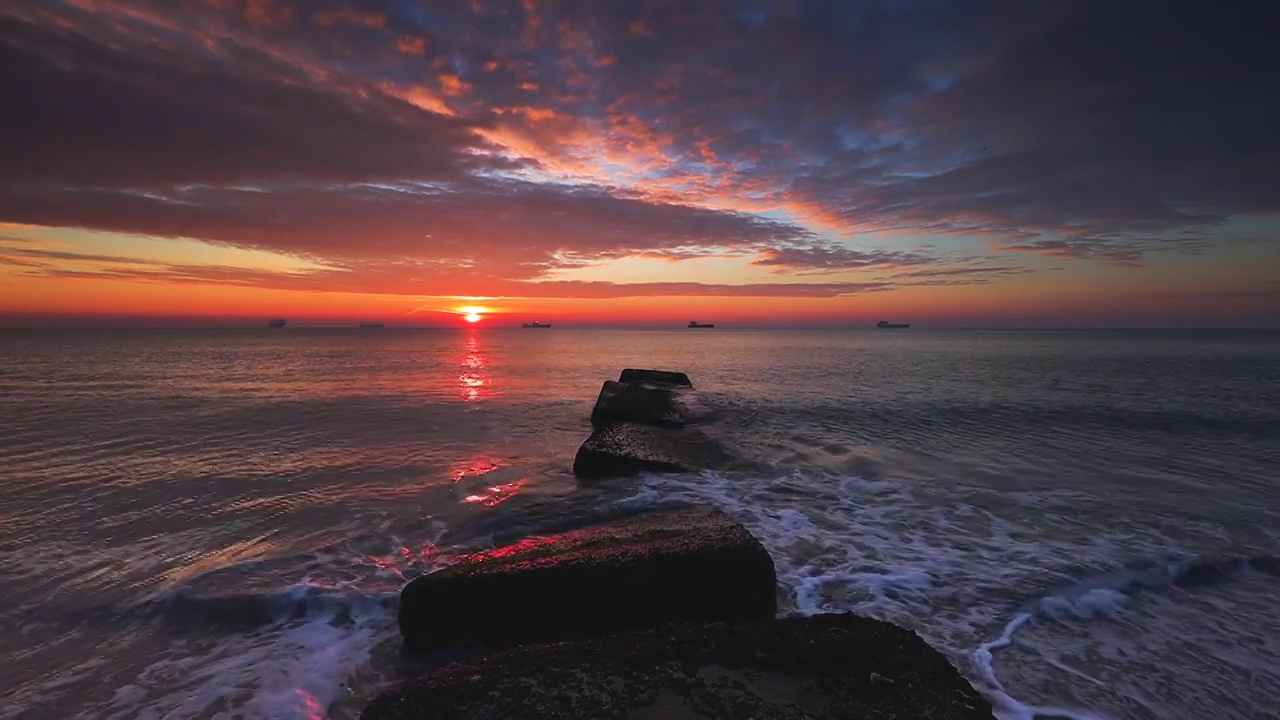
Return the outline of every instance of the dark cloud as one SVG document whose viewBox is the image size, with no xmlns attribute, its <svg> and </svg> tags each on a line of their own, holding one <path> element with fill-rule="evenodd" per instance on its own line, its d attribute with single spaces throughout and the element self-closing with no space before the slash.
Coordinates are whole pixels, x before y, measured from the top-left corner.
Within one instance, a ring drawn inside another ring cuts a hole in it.
<svg viewBox="0 0 1280 720">
<path fill-rule="evenodd" d="M 1000 266 L 979 265 L 974 267 L 946 268 L 917 270 L 905 273 L 899 273 L 893 277 L 946 277 L 980 275 L 997 275 L 1020 274 L 1029 272 L 1029 268 L 1008 265 Z"/>
<path fill-rule="evenodd" d="M 9 240 L 0 237 L 0 251 L 29 258 L 39 264 L 41 260 L 62 260 L 124 264 L 148 264 L 148 261 L 136 258 L 117 256 L 110 256 L 57 250 L 37 247 L 9 246 Z"/>
<path fill-rule="evenodd" d="M 475 134 L 475 124 L 424 111 L 383 94 L 360 98 L 266 75 L 248 76 L 215 54 L 162 47 L 138 47 L 125 54 L 75 33 L 41 28 L 0 16 L 0 87 L 4 88 L 4 162 L 0 164 L 0 185 L 47 186 L 148 187 L 190 184 L 231 184 L 299 180 L 330 182 L 381 179 L 457 180 L 474 171 L 512 166 L 511 162 L 477 153 L 488 146 Z"/>
<path fill-rule="evenodd" d="M 937 258 L 912 252 L 871 251 L 867 252 L 837 247 L 800 247 L 765 250 L 752 264 L 759 266 L 767 266 L 812 273 L 840 272 L 875 267 L 881 268 L 927 264 L 938 262 Z"/>
</svg>

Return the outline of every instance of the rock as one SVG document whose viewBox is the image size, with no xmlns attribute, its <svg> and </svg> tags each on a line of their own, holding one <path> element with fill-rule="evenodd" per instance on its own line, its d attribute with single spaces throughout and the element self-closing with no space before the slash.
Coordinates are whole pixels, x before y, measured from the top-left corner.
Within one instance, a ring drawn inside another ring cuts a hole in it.
<svg viewBox="0 0 1280 720">
<path fill-rule="evenodd" d="M 628 368 L 620 372 L 619 382 L 626 383 L 646 383 L 650 384 L 692 387 L 692 383 L 686 373 L 678 372 L 640 369 Z"/>
<path fill-rule="evenodd" d="M 683 427 L 685 423 L 679 416 L 673 403 L 673 388 L 667 386 L 657 387 L 642 384 L 605 381 L 592 412 L 591 421 L 596 426 L 609 422 L 626 421 L 661 427 Z"/>
<path fill-rule="evenodd" d="M 610 423 L 597 427 L 578 450 L 573 465 L 573 474 L 581 480 L 595 480 L 631 476 L 644 472 L 687 472 L 695 470 L 724 469 L 736 462 L 720 445 L 695 428 L 677 429 L 657 428 L 630 423 Z"/>
<path fill-rule="evenodd" d="M 913 632 L 886 622 L 850 615 L 818 615 L 727 626 L 678 625 L 619 634 L 584 642 L 522 648 L 473 662 L 454 665 L 391 690 L 375 699 L 360 716 L 365 720 L 403 720 L 432 717 L 460 720 L 690 720 L 697 718 L 720 720 L 882 719 L 991 720 L 991 707 L 945 658 Z M 874 667 L 898 678 L 893 686 L 872 691 L 870 677 Z"/>
<path fill-rule="evenodd" d="M 675 372 L 627 369 L 620 374 L 626 382 L 605 381 L 592 414 L 593 432 L 578 450 L 572 470 L 579 479 L 600 479 L 629 476 L 645 472 L 680 472 L 727 469 L 730 465 L 741 465 L 742 461 L 730 455 L 705 432 L 677 431 L 687 425 L 706 423 L 712 416 L 696 399 L 686 375 Z"/>
<path fill-rule="evenodd" d="M 655 512 L 600 525 L 524 541 L 466 558 L 457 564 L 411 581 L 402 591 L 398 620 L 406 646 L 416 649 L 439 647 L 465 640 L 477 640 L 493 645 L 573 639 L 670 622 L 743 622 L 773 615 L 776 610 L 776 574 L 768 552 L 747 530 L 720 511 L 705 507 Z"/>
</svg>

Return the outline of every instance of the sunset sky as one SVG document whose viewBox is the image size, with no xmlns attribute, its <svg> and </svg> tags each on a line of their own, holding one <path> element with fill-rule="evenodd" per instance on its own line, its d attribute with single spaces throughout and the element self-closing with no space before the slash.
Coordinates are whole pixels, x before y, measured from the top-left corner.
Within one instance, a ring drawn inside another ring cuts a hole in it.
<svg viewBox="0 0 1280 720">
<path fill-rule="evenodd" d="M 948 1 L 606 2 L 463 0 L 62 0 L 0 0 L 0 324 L 260 325 L 274 316 L 299 324 L 461 325 L 463 307 L 484 307 L 490 326 L 535 319 L 573 325 L 679 324 L 864 326 L 881 318 L 937 326 L 1275 326 L 1280 324 L 1280 94 L 1275 59 L 1275 12 L 1268 3 Z"/>
</svg>

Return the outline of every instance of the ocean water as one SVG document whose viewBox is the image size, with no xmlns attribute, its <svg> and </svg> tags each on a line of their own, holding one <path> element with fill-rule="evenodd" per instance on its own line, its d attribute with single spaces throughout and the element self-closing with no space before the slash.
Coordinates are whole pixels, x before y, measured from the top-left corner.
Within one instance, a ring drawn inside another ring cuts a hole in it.
<svg viewBox="0 0 1280 720">
<path fill-rule="evenodd" d="M 620 513 L 691 501 L 719 505 L 749 526 L 775 557 L 789 613 L 854 610 L 910 626 L 939 648 L 991 699 L 1001 718 L 1275 718 L 1280 694 L 1280 334 L 1235 332 L 651 331 L 498 330 L 285 330 L 0 332 L 0 716 L 8 718 L 353 718 L 378 689 L 404 675 L 394 618 L 397 593 L 404 581 L 480 549 Z M 708 431 L 755 468 L 741 473 L 651 476 L 581 488 L 568 471 L 600 383 L 628 365 L 688 371 L 715 420 Z"/>
</svg>

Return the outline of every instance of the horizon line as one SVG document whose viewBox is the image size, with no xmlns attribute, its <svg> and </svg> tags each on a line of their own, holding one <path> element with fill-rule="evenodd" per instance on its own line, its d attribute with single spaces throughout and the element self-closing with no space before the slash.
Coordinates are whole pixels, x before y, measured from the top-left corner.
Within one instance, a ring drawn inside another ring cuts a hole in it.
<svg viewBox="0 0 1280 720">
<path fill-rule="evenodd" d="M 714 330 L 847 331 L 858 330 L 993 331 L 1262 331 L 1280 331 L 1280 326 L 1141 326 L 1093 326 L 983 325 L 961 326 L 917 325 L 911 322 L 911 328 L 878 328 L 873 325 L 800 325 L 790 326 L 768 325 L 728 325 L 721 328 L 718 322 Z M 148 330 L 256 330 L 277 332 L 292 330 L 443 330 L 458 331 L 530 329 L 515 325 L 476 325 L 458 326 L 414 325 L 387 325 L 375 328 L 362 328 L 357 325 L 297 325 L 275 328 L 258 325 L 54 325 L 0 325 L 0 331 L 19 331 L 118 330 L 125 331 Z M 638 324 L 616 325 L 566 324 L 545 329 L 578 330 L 630 330 L 645 331 L 691 329 L 684 325 L 648 325 Z"/>
</svg>

